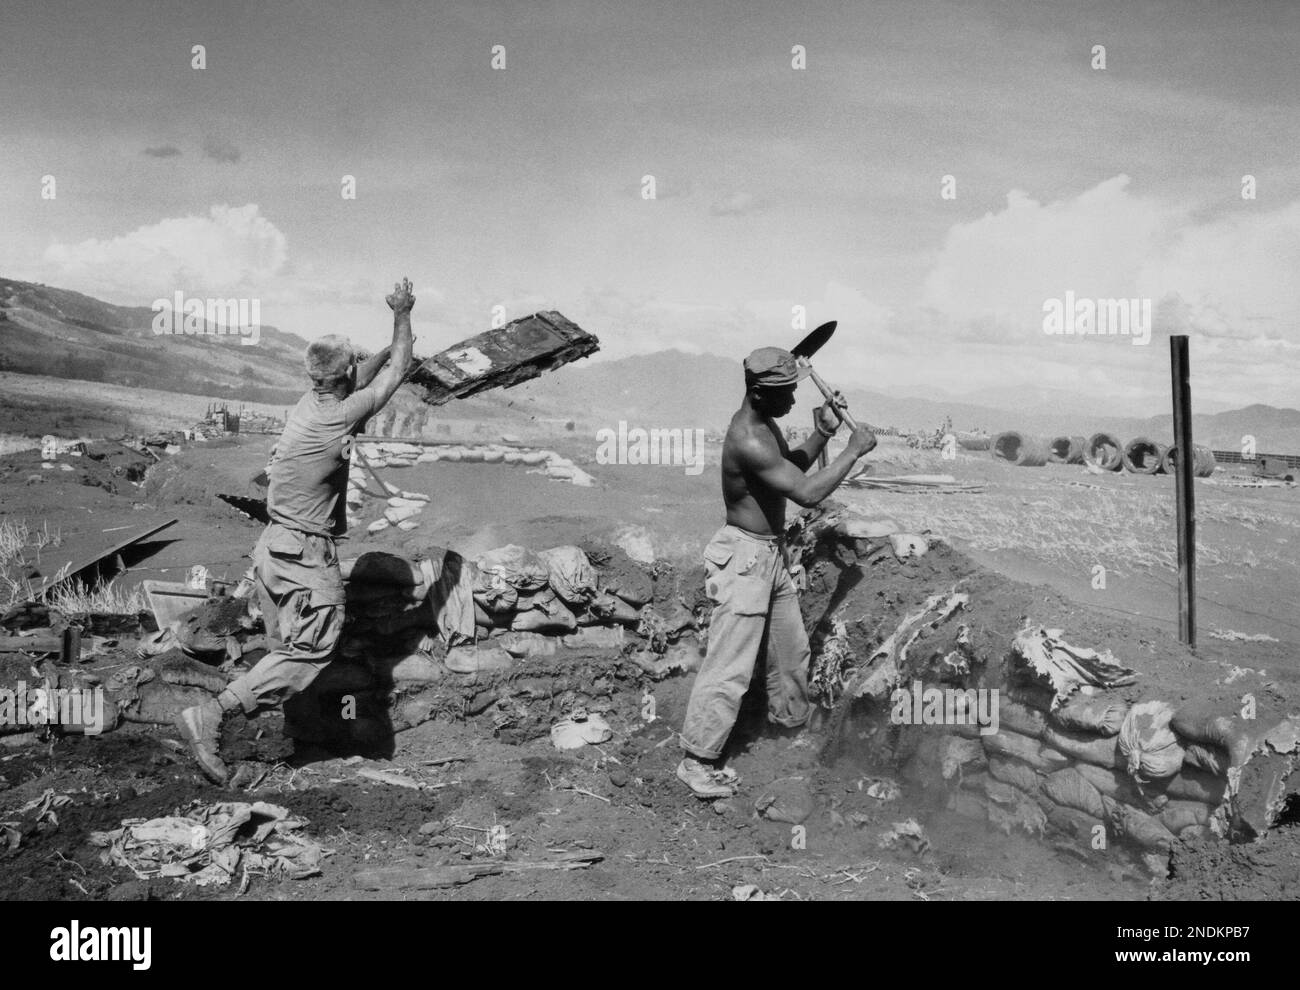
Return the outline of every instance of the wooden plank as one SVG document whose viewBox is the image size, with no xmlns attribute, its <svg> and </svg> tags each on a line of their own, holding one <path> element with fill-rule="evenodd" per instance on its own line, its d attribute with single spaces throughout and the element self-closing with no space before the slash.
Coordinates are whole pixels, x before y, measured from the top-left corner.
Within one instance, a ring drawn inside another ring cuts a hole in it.
<svg viewBox="0 0 1300 990">
<path fill-rule="evenodd" d="M 424 402 L 439 406 L 455 398 L 464 398 L 492 388 L 508 388 L 596 352 L 599 348 L 599 340 L 556 311 L 543 311 L 511 322 L 500 328 L 482 333 L 450 348 L 418 365 L 407 378 L 422 391 Z"/>
<path fill-rule="evenodd" d="M 207 600 L 208 594 L 206 588 L 194 588 L 185 582 L 171 582 L 149 579 L 140 583 L 160 631 L 167 629 L 175 620 Z"/>
<path fill-rule="evenodd" d="M 67 562 L 44 577 L 42 584 L 32 595 L 30 599 L 39 599 L 54 587 L 75 576 L 98 562 L 156 534 L 178 522 L 176 517 L 165 522 L 143 529 L 128 537 L 102 549 L 78 554 L 69 554 Z M 42 572 L 47 567 L 44 560 L 41 564 Z"/>
<path fill-rule="evenodd" d="M 1190 391 L 1188 335 L 1174 335 L 1170 337 L 1171 377 L 1173 397 L 1174 441 L 1181 456 L 1176 459 L 1175 488 L 1178 553 L 1178 596 L 1180 641 L 1194 651 L 1196 644 L 1195 583 L 1195 522 L 1193 473 L 1194 459 L 1189 453 L 1193 451 L 1191 395 Z"/>
</svg>

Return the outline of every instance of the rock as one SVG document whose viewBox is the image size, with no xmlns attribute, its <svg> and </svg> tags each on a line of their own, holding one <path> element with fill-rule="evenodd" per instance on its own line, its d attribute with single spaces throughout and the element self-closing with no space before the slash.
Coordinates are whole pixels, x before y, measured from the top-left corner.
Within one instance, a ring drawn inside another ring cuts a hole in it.
<svg viewBox="0 0 1300 990">
<path fill-rule="evenodd" d="M 118 902 L 131 901 L 148 901 L 152 899 L 152 889 L 149 881 L 131 880 L 117 885 L 110 889 L 105 900 Z"/>
<path fill-rule="evenodd" d="M 630 779 L 628 772 L 621 767 L 614 767 L 608 774 L 610 782 L 615 786 L 621 788 L 626 786 Z"/>
<path fill-rule="evenodd" d="M 755 800 L 754 805 L 756 811 L 769 820 L 794 824 L 801 824 L 812 815 L 816 807 L 816 802 L 804 778 L 800 777 L 787 777 L 775 780 L 764 789 Z"/>
</svg>

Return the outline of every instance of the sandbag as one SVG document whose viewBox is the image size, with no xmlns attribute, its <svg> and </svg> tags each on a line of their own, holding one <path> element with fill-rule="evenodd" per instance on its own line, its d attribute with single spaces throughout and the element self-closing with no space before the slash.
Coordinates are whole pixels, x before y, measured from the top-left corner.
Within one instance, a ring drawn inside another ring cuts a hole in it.
<svg viewBox="0 0 1300 990">
<path fill-rule="evenodd" d="M 481 572 L 500 576 L 510 585 L 523 593 L 538 590 L 547 584 L 550 572 L 546 561 L 538 554 L 522 546 L 511 544 L 488 552 L 479 557 L 476 563 Z"/>
<path fill-rule="evenodd" d="M 1172 729 L 1186 739 L 1206 745 L 1218 747 L 1227 752 L 1232 766 L 1241 766 L 1248 760 L 1256 746 L 1259 727 L 1234 716 L 1219 714 L 1204 706 L 1179 708 L 1171 722 Z"/>
<path fill-rule="evenodd" d="M 509 626 L 512 631 L 529 631 L 563 633 L 573 632 L 577 627 L 577 620 L 572 611 L 548 588 L 529 596 L 520 596 L 518 600 L 518 608 Z"/>
<path fill-rule="evenodd" d="M 1094 818 L 1101 818 L 1105 813 L 1101 793 L 1075 768 L 1069 767 L 1046 776 L 1042 785 L 1043 792 L 1055 803 L 1083 812 Z"/>
<path fill-rule="evenodd" d="M 1183 761 L 1183 748 L 1170 724 L 1175 713 L 1172 706 L 1162 701 L 1148 701 L 1133 706 L 1126 715 L 1118 737 L 1119 751 L 1126 758 L 1129 774 L 1139 781 L 1152 781 L 1171 777 L 1178 773 Z"/>
<path fill-rule="evenodd" d="M 1038 791 L 1043 777 L 1030 766 L 1018 760 L 995 756 L 988 758 L 988 773 L 997 780 L 1016 787 L 1025 792 L 1032 794 Z"/>
<path fill-rule="evenodd" d="M 1185 766 L 1179 773 L 1162 784 L 1162 793 L 1174 800 L 1187 800 L 1200 802 L 1215 806 L 1222 802 L 1227 786 L 1226 778 L 1216 777 Z"/>
<path fill-rule="evenodd" d="M 502 574 L 479 571 L 475 577 L 472 589 L 472 596 L 476 604 L 488 613 L 493 614 L 511 613 L 516 609 L 520 592 Z"/>
<path fill-rule="evenodd" d="M 1174 836 L 1158 819 L 1129 805 L 1103 795 L 1102 799 L 1108 819 L 1117 833 L 1145 849 L 1155 849 L 1168 852 L 1174 841 Z"/>
<path fill-rule="evenodd" d="M 1186 742 L 1184 756 L 1184 767 L 1190 767 L 1201 770 L 1214 776 L 1226 776 L 1230 761 L 1227 752 L 1218 746 L 1212 746 L 1197 742 Z"/>
<path fill-rule="evenodd" d="M 991 802 L 1008 807 L 1015 807 L 1026 794 L 1016 787 L 998 780 L 989 775 L 984 774 L 980 782 L 981 788 Z"/>
<path fill-rule="evenodd" d="M 1062 768 L 1070 763 L 1069 759 L 1060 752 L 1043 746 L 1036 740 L 1016 732 L 1002 730 L 983 737 L 983 743 L 986 753 L 1018 759 L 1032 767 L 1045 773 L 1049 773 Z"/>
<path fill-rule="evenodd" d="M 1127 773 L 1123 770 L 1103 767 L 1080 761 L 1074 765 L 1074 769 L 1102 795 L 1114 798 L 1125 803 L 1135 804 L 1143 802 L 1143 796 Z"/>
<path fill-rule="evenodd" d="M 988 823 L 1008 835 L 1021 831 L 1040 838 L 1047 827 L 1048 821 L 1045 814 L 1034 800 L 1017 789 L 1006 785 L 999 785 L 1015 795 L 1014 803 L 1006 804 L 988 802 Z"/>
<path fill-rule="evenodd" d="M 1212 811 L 1206 804 L 1196 801 L 1178 801 L 1170 801 L 1160 813 L 1158 819 L 1173 834 L 1180 835 L 1184 829 L 1200 826 L 1208 826 Z"/>
<path fill-rule="evenodd" d="M 1054 728 L 1049 725 L 1043 737 L 1043 743 L 1077 760 L 1103 767 L 1116 767 L 1123 766 L 1123 761 L 1118 753 L 1118 737 L 1101 738 Z"/>
<path fill-rule="evenodd" d="M 602 592 L 596 595 L 588 605 L 586 614 L 591 620 L 586 624 L 613 623 L 626 626 L 635 626 L 639 624 L 640 614 L 638 610 L 616 595 Z M 578 622 L 584 623 L 581 617 Z"/>
<path fill-rule="evenodd" d="M 586 555 L 579 547 L 568 545 L 541 551 L 539 555 L 546 563 L 548 568 L 548 583 L 555 593 L 568 604 L 580 607 L 592 601 L 597 596 L 597 579 L 596 572 Z"/>
<path fill-rule="evenodd" d="M 1012 700 L 1000 698 L 998 706 L 999 726 L 1035 739 L 1041 739 L 1046 728 L 1046 719 L 1042 711 L 1022 705 Z"/>
<path fill-rule="evenodd" d="M 1045 713 L 1050 712 L 1056 693 L 1050 688 L 1032 682 L 1024 681 L 1012 684 L 1003 692 L 1005 696 L 1022 705 Z"/>
<path fill-rule="evenodd" d="M 969 767 L 979 768 L 986 765 L 985 755 L 982 747 L 977 740 L 962 738 L 955 735 L 945 735 L 939 743 L 939 756 L 942 779 L 949 780 Z"/>
<path fill-rule="evenodd" d="M 1091 844 L 1095 835 L 1106 833 L 1105 821 L 1089 815 L 1076 809 L 1045 801 L 1043 805 L 1049 824 L 1059 832 L 1083 842 Z"/>
<path fill-rule="evenodd" d="M 1129 706 L 1121 699 L 1107 697 L 1105 694 L 1089 696 L 1080 694 L 1075 696 L 1050 715 L 1050 719 L 1058 726 L 1067 730 L 1084 733 L 1090 733 L 1107 737 L 1118 735 Z"/>
</svg>

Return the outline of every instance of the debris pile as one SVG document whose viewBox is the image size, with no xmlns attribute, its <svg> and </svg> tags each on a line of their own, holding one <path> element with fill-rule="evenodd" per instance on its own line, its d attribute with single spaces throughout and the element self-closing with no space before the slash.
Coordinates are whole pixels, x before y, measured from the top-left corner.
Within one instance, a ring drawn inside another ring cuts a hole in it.
<svg viewBox="0 0 1300 990">
<path fill-rule="evenodd" d="M 320 874 L 320 862 L 332 853 L 303 832 L 306 822 L 293 816 L 283 807 L 263 802 L 202 805 L 196 802 L 188 811 L 157 819 L 126 819 L 118 829 L 91 833 L 90 843 L 105 850 L 100 859 L 106 865 L 126 867 L 139 879 L 172 878 L 198 886 L 225 886 L 239 876 L 242 888 L 246 888 L 251 877 L 302 879 Z"/>
<path fill-rule="evenodd" d="M 1106 651 L 1072 645 L 1060 629 L 1048 629 L 1023 617 L 1039 596 L 993 600 L 996 592 L 959 568 L 920 573 L 950 556 L 950 548 L 935 543 L 923 558 L 899 558 L 886 536 L 892 521 L 862 519 L 831 503 L 802 517 L 790 533 L 810 580 L 804 605 L 814 651 L 810 685 L 832 711 L 824 759 L 835 759 L 853 746 L 875 763 L 893 762 L 914 782 L 928 789 L 943 781 L 948 808 L 1005 832 L 1027 832 L 1079 857 L 1112 856 L 1165 877 L 1171 851 L 1179 841 L 1251 841 L 1285 821 L 1300 786 L 1300 718 L 1240 712 L 1228 701 L 1216 706 L 1177 704 L 1160 698 L 1160 687 Z M 942 577 L 950 589 L 925 595 Z"/>
</svg>

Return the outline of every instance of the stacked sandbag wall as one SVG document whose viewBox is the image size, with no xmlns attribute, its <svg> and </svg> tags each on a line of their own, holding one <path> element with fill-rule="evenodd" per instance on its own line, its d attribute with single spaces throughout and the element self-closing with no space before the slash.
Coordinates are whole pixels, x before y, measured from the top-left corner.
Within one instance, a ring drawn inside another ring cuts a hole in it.
<svg viewBox="0 0 1300 990">
<path fill-rule="evenodd" d="M 1010 687 L 1000 700 L 998 732 L 981 736 L 977 726 L 955 727 L 956 738 L 943 744 L 949 766 L 960 765 L 949 807 L 1005 829 L 1017 827 L 1051 841 L 1063 841 L 1085 858 L 1117 847 L 1136 856 L 1155 876 L 1166 876 L 1169 855 L 1176 842 L 1198 839 L 1251 839 L 1260 836 L 1284 816 L 1289 798 L 1300 786 L 1299 724 L 1286 719 L 1266 733 L 1235 716 L 1209 713 L 1193 706 L 1178 708 L 1159 700 L 1130 704 L 1104 690 L 1092 695 L 1077 694 L 1053 711 L 1052 692 L 1026 683 Z"/>
</svg>

